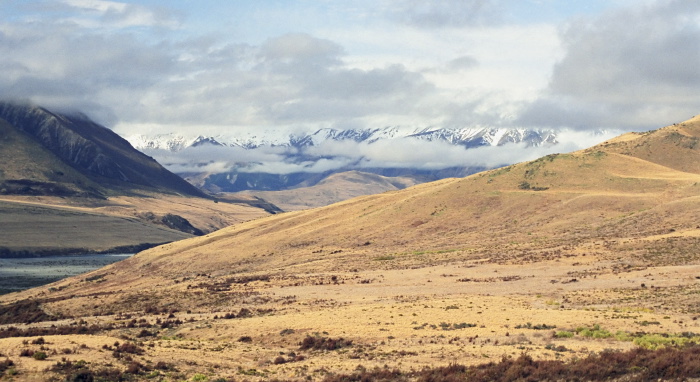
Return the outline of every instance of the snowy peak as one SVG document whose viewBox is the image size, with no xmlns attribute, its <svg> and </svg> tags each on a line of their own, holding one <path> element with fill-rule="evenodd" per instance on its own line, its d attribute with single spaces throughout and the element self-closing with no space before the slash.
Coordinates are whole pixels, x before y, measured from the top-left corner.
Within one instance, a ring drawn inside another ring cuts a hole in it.
<svg viewBox="0 0 700 382">
<path fill-rule="evenodd" d="M 523 143 L 527 146 L 539 146 L 543 144 L 553 144 L 557 143 L 555 131 L 549 130 L 519 129 L 490 128 L 467 128 L 463 129 L 439 129 L 431 130 L 427 129 L 418 133 L 411 135 L 411 137 L 432 141 L 443 141 L 452 144 L 464 146 L 468 148 L 472 147 L 487 146 L 500 146 L 509 143 Z"/>
<path fill-rule="evenodd" d="M 341 129 L 325 128 L 307 132 L 296 132 L 268 130 L 254 131 L 244 131 L 234 136 L 205 136 L 187 137 L 177 134 L 163 134 L 151 136 L 143 135 L 136 135 L 125 138 L 135 147 L 142 150 L 151 150 L 156 149 L 177 152 L 189 147 L 205 145 L 236 147 L 251 149 L 265 146 L 272 147 L 279 146 L 300 148 L 320 145 L 329 141 L 349 141 L 370 144 L 383 140 L 406 139 L 418 139 L 428 141 L 440 141 L 469 148 L 483 146 L 498 146 L 510 143 L 522 143 L 529 147 L 557 143 L 556 134 L 553 130 L 489 128 L 432 128 L 414 129 L 392 126 L 380 128 L 350 129 Z"/>
</svg>

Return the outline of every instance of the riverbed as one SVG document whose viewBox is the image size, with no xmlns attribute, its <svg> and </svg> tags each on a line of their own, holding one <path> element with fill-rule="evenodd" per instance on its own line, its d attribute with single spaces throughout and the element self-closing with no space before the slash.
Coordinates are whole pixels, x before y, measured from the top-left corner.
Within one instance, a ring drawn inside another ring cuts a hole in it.
<svg viewBox="0 0 700 382">
<path fill-rule="evenodd" d="M 107 255 L 85 255 L 63 256 L 47 256 L 31 258 L 12 258 L 8 259 L 0 258 L 0 294 L 4 294 L 27 289 L 44 285 L 72 276 L 82 274 L 125 259 L 134 254 L 109 254 Z"/>
</svg>

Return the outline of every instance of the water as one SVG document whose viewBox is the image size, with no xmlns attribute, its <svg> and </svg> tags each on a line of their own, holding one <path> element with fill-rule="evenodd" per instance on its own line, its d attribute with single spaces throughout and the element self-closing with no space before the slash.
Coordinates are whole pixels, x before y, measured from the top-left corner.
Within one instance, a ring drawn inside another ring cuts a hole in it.
<svg viewBox="0 0 700 382">
<path fill-rule="evenodd" d="M 33 258 L 18 258 L 6 259 L 0 258 L 0 294 L 13 292 L 48 284 L 68 277 L 88 272 L 130 257 L 133 254 L 111 254 L 109 255 L 86 255 L 64 256 L 48 256 Z"/>
</svg>

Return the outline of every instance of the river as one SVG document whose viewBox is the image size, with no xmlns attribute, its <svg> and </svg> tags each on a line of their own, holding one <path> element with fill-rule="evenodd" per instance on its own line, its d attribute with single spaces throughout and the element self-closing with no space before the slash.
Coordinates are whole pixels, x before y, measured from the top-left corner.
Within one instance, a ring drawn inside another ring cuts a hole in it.
<svg viewBox="0 0 700 382">
<path fill-rule="evenodd" d="M 52 282 L 91 271 L 127 258 L 134 254 L 109 254 L 107 255 L 85 255 L 63 256 L 46 256 L 31 258 L 0 258 L 0 295 L 48 284 Z"/>
</svg>

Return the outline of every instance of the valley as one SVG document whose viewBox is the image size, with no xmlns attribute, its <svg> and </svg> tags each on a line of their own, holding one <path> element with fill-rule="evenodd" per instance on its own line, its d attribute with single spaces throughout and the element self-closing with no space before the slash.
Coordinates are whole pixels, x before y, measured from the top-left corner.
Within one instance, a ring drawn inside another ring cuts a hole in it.
<svg viewBox="0 0 700 382">
<path fill-rule="evenodd" d="M 527 361 L 524 355 L 535 360 L 566 361 L 596 364 L 602 369 L 632 354 L 700 342 L 700 250 L 700 227 L 697 221 L 700 190 L 700 116 L 685 122 L 645 133 L 630 133 L 578 152 L 556 154 L 463 178 L 452 178 L 373 195 L 363 196 L 326 206 L 250 219 L 215 231 L 145 250 L 130 258 L 95 271 L 31 290 L 0 296 L 0 353 L 13 362 L 13 373 L 22 380 L 69 379 L 82 375 L 152 380 L 337 380 L 364 373 L 394 375 L 383 379 L 427 380 L 416 374 L 429 368 L 498 364 L 555 365 Z M 647 361 L 589 378 L 628 380 L 671 379 L 686 376 L 662 362 Z"/>
</svg>

